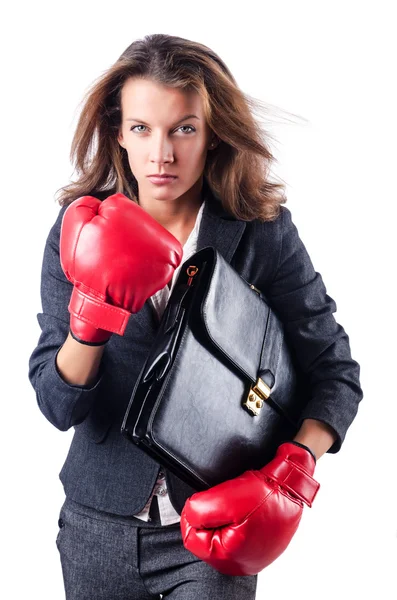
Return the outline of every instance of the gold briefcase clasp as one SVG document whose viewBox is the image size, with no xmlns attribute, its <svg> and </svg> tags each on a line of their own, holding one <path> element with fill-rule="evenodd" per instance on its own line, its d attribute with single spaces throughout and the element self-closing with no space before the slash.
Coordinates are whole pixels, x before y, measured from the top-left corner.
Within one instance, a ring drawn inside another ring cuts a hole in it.
<svg viewBox="0 0 397 600">
<path fill-rule="evenodd" d="M 256 416 L 258 416 L 263 405 L 265 400 L 270 396 L 271 391 L 267 384 L 262 381 L 259 377 L 256 383 L 250 390 L 247 398 L 243 405 L 247 407 L 249 411 L 253 413 Z"/>
</svg>

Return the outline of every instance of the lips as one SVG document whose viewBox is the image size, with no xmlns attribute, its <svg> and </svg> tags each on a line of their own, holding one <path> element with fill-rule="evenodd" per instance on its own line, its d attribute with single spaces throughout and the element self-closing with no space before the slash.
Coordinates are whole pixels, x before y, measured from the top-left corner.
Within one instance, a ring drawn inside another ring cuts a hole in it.
<svg viewBox="0 0 397 600">
<path fill-rule="evenodd" d="M 153 174 L 148 176 L 149 178 L 164 179 L 170 178 L 174 178 L 177 176 L 167 175 L 163 175 Z"/>
<path fill-rule="evenodd" d="M 148 178 L 151 183 L 155 185 L 169 185 L 174 182 L 177 177 L 175 176 L 149 176 Z"/>
</svg>

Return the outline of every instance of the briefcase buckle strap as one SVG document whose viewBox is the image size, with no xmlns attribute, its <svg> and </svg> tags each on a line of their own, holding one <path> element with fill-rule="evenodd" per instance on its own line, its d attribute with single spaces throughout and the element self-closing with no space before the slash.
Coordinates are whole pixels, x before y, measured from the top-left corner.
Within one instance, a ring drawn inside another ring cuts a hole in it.
<svg viewBox="0 0 397 600">
<path fill-rule="evenodd" d="M 260 411 L 263 406 L 264 402 L 270 395 L 271 391 L 269 387 L 262 379 L 258 378 L 258 379 L 255 385 L 251 387 L 246 400 L 243 405 L 247 407 L 250 412 L 257 416 L 260 414 Z"/>
<path fill-rule="evenodd" d="M 187 284 L 188 285 L 190 286 L 192 283 L 193 279 L 198 272 L 198 267 L 193 265 L 190 265 L 187 269 L 186 271 L 189 278 Z"/>
</svg>

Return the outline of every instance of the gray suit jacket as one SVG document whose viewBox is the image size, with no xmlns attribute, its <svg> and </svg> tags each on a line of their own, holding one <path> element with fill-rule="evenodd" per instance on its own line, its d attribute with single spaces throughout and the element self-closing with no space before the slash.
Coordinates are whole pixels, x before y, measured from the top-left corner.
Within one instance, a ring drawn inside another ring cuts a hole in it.
<svg viewBox="0 0 397 600">
<path fill-rule="evenodd" d="M 46 241 L 42 264 L 41 285 L 42 312 L 36 315 L 42 332 L 29 360 L 29 378 L 36 393 L 38 405 L 44 415 L 54 426 L 63 431 L 73 427 L 75 431 L 68 454 L 60 474 L 66 495 L 72 500 L 100 510 L 122 515 L 133 515 L 140 512 L 148 500 L 161 466 L 120 435 L 120 427 L 134 384 L 147 356 L 158 327 L 158 318 L 149 300 L 141 310 L 130 317 L 124 336 L 113 335 L 105 348 L 97 380 L 92 386 L 77 386 L 66 383 L 57 371 L 55 359 L 69 332 L 68 305 L 73 286 L 64 275 L 59 258 L 60 227 L 66 207 L 62 207 Z M 328 452 L 334 453 L 339 450 L 348 428 L 356 416 L 358 405 L 363 395 L 359 380 L 360 366 L 351 357 L 348 335 L 335 319 L 336 303 L 327 294 L 321 275 L 317 273 L 292 221 L 290 210 L 283 206 L 279 216 L 274 222 L 240 221 L 227 214 L 205 180 L 203 193 L 207 199 L 200 226 L 197 249 L 213 245 L 243 277 L 262 291 L 284 323 L 286 335 L 296 350 L 302 368 L 310 377 L 311 397 L 301 417 L 317 419 L 330 425 L 337 433 L 337 440 Z M 195 491 L 164 468 L 170 500 L 180 514 L 186 499 Z"/>
</svg>

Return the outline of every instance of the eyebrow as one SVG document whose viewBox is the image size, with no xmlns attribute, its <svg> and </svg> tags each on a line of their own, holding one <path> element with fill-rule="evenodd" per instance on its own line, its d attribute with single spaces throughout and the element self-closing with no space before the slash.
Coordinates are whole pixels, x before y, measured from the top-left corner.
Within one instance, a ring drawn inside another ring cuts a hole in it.
<svg viewBox="0 0 397 600">
<path fill-rule="evenodd" d="M 176 122 L 175 125 L 179 123 L 188 119 L 194 118 L 200 120 L 196 115 L 192 114 L 187 114 L 189 115 L 186 115 Z M 140 119 L 134 118 L 130 117 L 132 118 L 127 118 L 126 121 L 135 121 L 141 123 L 145 125 L 149 125 L 146 122 Z"/>
</svg>

